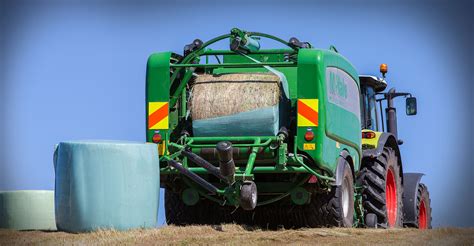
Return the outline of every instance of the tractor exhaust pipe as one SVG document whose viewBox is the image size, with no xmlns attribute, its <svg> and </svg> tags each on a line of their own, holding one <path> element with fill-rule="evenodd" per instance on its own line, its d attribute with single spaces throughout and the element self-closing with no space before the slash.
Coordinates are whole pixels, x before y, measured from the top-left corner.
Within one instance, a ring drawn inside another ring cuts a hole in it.
<svg viewBox="0 0 474 246">
<path fill-rule="evenodd" d="M 384 93 L 385 97 L 387 101 L 386 116 L 387 120 L 386 118 L 387 131 L 393 134 L 396 138 L 399 145 L 403 144 L 402 140 L 398 138 L 397 120 L 396 109 L 394 105 L 394 98 L 398 97 L 399 96 L 408 96 L 412 97 L 413 96 L 409 93 L 403 93 L 396 92 L 395 88 L 391 88 L 388 92 L 389 93 Z"/>
<path fill-rule="evenodd" d="M 178 170 L 178 171 L 186 176 L 201 186 L 208 191 L 214 196 L 217 192 L 218 188 L 217 188 L 213 185 L 202 178 L 196 174 L 183 167 L 182 164 L 176 161 L 172 160 L 168 160 L 168 164 Z"/>
<path fill-rule="evenodd" d="M 218 143 L 217 142 L 216 148 L 218 153 L 219 163 L 220 174 L 224 177 L 225 177 L 228 183 L 231 184 L 235 182 L 235 164 L 233 158 L 233 150 L 232 145 L 230 142 L 226 141 L 222 141 Z"/>
<path fill-rule="evenodd" d="M 392 133 L 398 141 L 397 119 L 396 114 L 396 109 L 394 106 L 393 96 L 396 93 L 395 88 L 391 88 L 387 94 L 388 95 L 387 100 L 386 116 L 387 120 L 386 125 L 387 123 L 387 128 L 388 132 Z"/>
</svg>

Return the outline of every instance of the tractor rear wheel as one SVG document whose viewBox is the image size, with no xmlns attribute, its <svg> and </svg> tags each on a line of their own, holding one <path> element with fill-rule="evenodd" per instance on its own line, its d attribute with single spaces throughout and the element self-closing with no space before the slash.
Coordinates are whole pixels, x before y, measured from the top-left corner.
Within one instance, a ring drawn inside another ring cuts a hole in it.
<svg viewBox="0 0 474 246">
<path fill-rule="evenodd" d="M 311 203 L 305 206 L 305 215 L 308 227 L 353 227 L 354 207 L 354 182 L 351 168 L 347 162 L 345 164 L 343 180 L 341 185 L 337 186 L 333 186 L 330 192 L 314 194 L 311 199 Z"/>
<path fill-rule="evenodd" d="M 429 195 L 428 189 L 427 189 L 426 185 L 425 185 L 421 183 L 418 185 L 416 205 L 417 212 L 417 216 L 416 227 L 420 229 L 430 229 L 432 228 L 431 223 L 432 218 L 431 215 L 431 207 L 430 205 L 431 201 Z"/>
<path fill-rule="evenodd" d="M 394 150 L 389 147 L 384 147 L 383 153 L 376 158 L 366 159 L 363 162 L 361 170 L 358 177 L 358 182 L 363 188 L 362 193 L 364 212 L 365 214 L 372 213 L 377 216 L 377 227 L 389 228 L 396 227 L 401 227 L 403 222 L 403 206 L 402 199 L 403 189 L 401 181 L 399 162 Z"/>
</svg>

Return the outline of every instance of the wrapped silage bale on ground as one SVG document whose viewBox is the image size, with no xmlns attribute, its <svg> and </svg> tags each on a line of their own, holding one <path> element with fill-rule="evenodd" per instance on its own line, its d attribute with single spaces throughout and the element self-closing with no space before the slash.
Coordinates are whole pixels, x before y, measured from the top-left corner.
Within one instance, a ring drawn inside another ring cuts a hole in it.
<svg viewBox="0 0 474 246">
<path fill-rule="evenodd" d="M 267 136 L 276 135 L 279 129 L 280 123 L 280 100 L 281 96 L 280 83 L 280 79 L 277 75 L 270 73 L 239 73 L 235 74 L 210 75 L 208 74 L 197 76 L 193 85 L 190 102 L 190 107 L 194 136 Z"/>
<path fill-rule="evenodd" d="M 54 207 L 54 191 L 44 190 L 19 190 L 17 191 L 0 191 L 0 228 L 6 229 L 23 230 L 56 230 Z"/>
<path fill-rule="evenodd" d="M 100 229 L 109 229 L 124 230 L 136 228 L 147 228 L 156 226 L 158 209 L 159 191 L 159 162 L 156 144 L 149 144 L 129 142 L 95 141 L 76 141 L 74 142 L 62 142 L 57 146 L 54 157 L 56 179 L 55 184 L 55 197 L 56 219 L 58 230 L 73 232 L 82 232 Z"/>
</svg>

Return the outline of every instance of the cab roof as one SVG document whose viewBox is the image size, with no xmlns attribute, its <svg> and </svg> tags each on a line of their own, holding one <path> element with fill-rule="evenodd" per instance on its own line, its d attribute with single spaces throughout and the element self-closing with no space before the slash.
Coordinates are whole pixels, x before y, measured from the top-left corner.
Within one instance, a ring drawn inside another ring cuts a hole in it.
<svg viewBox="0 0 474 246">
<path fill-rule="evenodd" d="M 380 92 L 384 90 L 387 86 L 387 83 L 385 79 L 381 78 L 371 75 L 359 75 L 359 78 L 361 85 L 365 85 L 373 87 L 376 92 Z"/>
</svg>

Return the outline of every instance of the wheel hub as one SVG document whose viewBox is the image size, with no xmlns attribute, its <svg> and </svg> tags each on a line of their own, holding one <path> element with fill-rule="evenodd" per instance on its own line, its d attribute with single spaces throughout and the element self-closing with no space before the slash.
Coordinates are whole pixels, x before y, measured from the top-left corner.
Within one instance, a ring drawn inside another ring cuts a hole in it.
<svg viewBox="0 0 474 246">
<path fill-rule="evenodd" d="M 349 188 L 350 186 L 347 179 L 345 179 L 344 182 L 342 192 L 342 205 L 344 217 L 347 217 L 348 212 L 349 208 L 349 200 L 350 202 L 349 195 Z"/>
<path fill-rule="evenodd" d="M 420 204 L 419 210 L 418 221 L 419 225 L 419 229 L 427 229 L 427 218 L 425 202 L 422 200 Z"/>
<path fill-rule="evenodd" d="M 386 207 L 387 211 L 388 223 L 390 227 L 394 227 L 396 223 L 397 219 L 398 207 L 397 190 L 397 186 L 395 181 L 395 177 L 392 170 L 388 169 L 386 181 L 386 191 L 385 189 L 386 197 Z"/>
<path fill-rule="evenodd" d="M 251 198 L 252 204 L 256 204 L 257 202 L 257 194 L 258 193 L 254 192 L 251 194 Z"/>
</svg>

